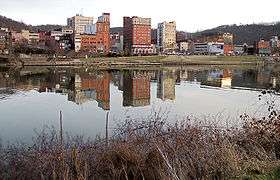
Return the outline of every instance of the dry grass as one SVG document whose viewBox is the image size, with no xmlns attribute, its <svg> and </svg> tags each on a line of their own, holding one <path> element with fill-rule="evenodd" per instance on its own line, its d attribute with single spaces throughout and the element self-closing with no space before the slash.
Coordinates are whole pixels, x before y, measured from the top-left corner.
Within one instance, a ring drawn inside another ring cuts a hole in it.
<svg viewBox="0 0 280 180">
<path fill-rule="evenodd" d="M 81 137 L 65 137 L 62 145 L 60 142 L 59 133 L 52 128 L 48 128 L 37 134 L 33 144 L 29 146 L 22 144 L 18 144 L 0 148 L 0 179 L 76 179 L 80 180 L 89 179 L 174 179 L 224 179 L 236 177 L 241 177 L 246 174 L 261 174 L 272 170 L 280 166 L 280 129 L 280 117 L 276 115 L 268 120 L 264 119 L 259 120 L 251 118 L 245 115 L 241 117 L 246 121 L 243 128 L 239 129 L 221 129 L 215 126 L 204 127 L 197 125 L 192 125 L 186 121 L 171 125 L 165 122 L 164 118 L 156 114 L 147 121 L 138 122 L 131 120 L 126 122 L 118 126 L 113 135 L 108 141 L 101 138 L 93 140 L 85 140 Z"/>
</svg>

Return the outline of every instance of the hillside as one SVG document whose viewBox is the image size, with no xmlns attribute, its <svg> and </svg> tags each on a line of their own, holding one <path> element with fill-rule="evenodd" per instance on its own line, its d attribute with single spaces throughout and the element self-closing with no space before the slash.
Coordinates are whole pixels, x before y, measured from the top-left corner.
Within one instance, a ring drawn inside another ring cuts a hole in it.
<svg viewBox="0 0 280 180">
<path fill-rule="evenodd" d="M 26 25 L 25 23 L 16 21 L 6 17 L 0 15 L 0 27 L 3 27 L 8 28 L 15 31 L 20 31 L 24 29 L 29 30 L 36 31 L 40 30 L 45 31 L 49 31 L 57 29 L 63 27 L 60 25 L 40 25 L 36 26 Z"/>
<path fill-rule="evenodd" d="M 260 24 L 240 25 L 241 26 L 235 25 L 229 25 L 221 26 L 211 29 L 196 33 L 193 34 L 193 37 L 201 35 L 209 35 L 219 33 L 223 33 L 228 32 L 234 34 L 234 43 L 237 44 L 244 44 L 242 43 L 252 44 L 256 41 L 257 41 L 261 38 L 268 40 L 273 36 L 277 35 L 278 37 L 280 34 L 280 23 L 277 23 L 273 24 L 267 24 L 269 25 L 264 24 Z"/>
<path fill-rule="evenodd" d="M 15 31 L 19 31 L 23 29 L 30 29 L 30 27 L 25 24 L 21 22 L 15 21 L 11 19 L 0 15 L 0 27 L 3 27 L 11 29 Z"/>
<path fill-rule="evenodd" d="M 110 29 L 110 33 L 114 34 L 115 33 L 123 32 L 123 27 L 111 27 Z"/>
<path fill-rule="evenodd" d="M 48 25 L 44 25 L 32 26 L 32 30 L 35 31 L 41 30 L 42 31 L 47 31 L 45 32 L 50 31 L 62 28 L 64 26 L 60 25 L 56 25 L 46 24 Z"/>
</svg>

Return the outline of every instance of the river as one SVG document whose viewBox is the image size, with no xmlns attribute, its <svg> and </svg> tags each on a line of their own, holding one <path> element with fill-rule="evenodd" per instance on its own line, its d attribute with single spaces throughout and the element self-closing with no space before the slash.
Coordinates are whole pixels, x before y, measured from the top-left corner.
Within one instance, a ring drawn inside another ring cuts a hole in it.
<svg viewBox="0 0 280 180">
<path fill-rule="evenodd" d="M 242 125 L 240 115 L 244 113 L 257 117 L 266 115 L 267 111 L 263 100 L 258 99 L 262 90 L 271 88 L 276 90 L 280 85 L 279 66 L 264 66 L 260 67 L 248 66 L 213 67 L 209 66 L 188 66 L 186 67 L 176 67 L 152 70 L 98 70 L 86 68 L 40 67 L 26 67 L 21 69 L 5 68 L 0 68 L 0 138 L 5 142 L 13 142 L 17 141 L 30 142 L 35 133 L 40 131 L 46 126 L 59 128 L 59 112 L 62 111 L 63 119 L 63 131 L 73 135 L 82 135 L 86 137 L 104 136 L 106 131 L 106 119 L 108 114 L 108 130 L 110 134 L 119 122 L 132 119 L 142 121 L 155 112 L 162 114 L 171 123 L 191 117 L 215 123 L 222 127 L 237 126 Z M 278 95 L 275 100 L 279 100 Z"/>
</svg>

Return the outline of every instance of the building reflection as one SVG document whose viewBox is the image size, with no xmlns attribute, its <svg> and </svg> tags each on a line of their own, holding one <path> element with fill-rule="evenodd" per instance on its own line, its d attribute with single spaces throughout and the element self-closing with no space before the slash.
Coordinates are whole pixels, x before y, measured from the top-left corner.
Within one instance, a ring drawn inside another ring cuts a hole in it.
<svg viewBox="0 0 280 180">
<path fill-rule="evenodd" d="M 150 105 L 150 81 L 151 79 L 147 71 L 125 71 L 123 74 L 123 105 L 124 107 L 129 106 L 137 107 Z"/>
<path fill-rule="evenodd" d="M 207 79 L 201 82 L 201 85 L 215 87 L 227 88 L 231 88 L 232 86 L 232 74 L 230 70 L 229 69 L 225 69 L 223 70 L 215 70 L 208 73 Z"/>
<path fill-rule="evenodd" d="M 158 71 L 157 91 L 157 98 L 159 98 L 165 101 L 166 100 L 175 100 L 175 88 L 176 80 L 174 71 Z"/>
<path fill-rule="evenodd" d="M 110 85 L 116 86 L 118 90 L 123 92 L 123 101 L 122 105 L 126 107 L 130 106 L 134 107 L 147 106 L 151 104 L 151 84 L 156 85 L 156 97 L 164 101 L 169 100 L 175 100 L 176 96 L 176 85 L 180 85 L 184 82 L 200 84 L 206 86 L 224 88 L 244 88 L 252 90 L 272 88 L 280 90 L 280 68 L 271 68 L 270 66 L 261 68 L 249 68 L 245 69 L 239 68 L 216 69 L 200 68 L 192 68 L 164 70 L 147 71 L 143 70 L 107 71 L 100 71 L 83 69 L 61 68 L 48 68 L 26 67 L 23 69 L 14 70 L 14 69 L 0 69 L 0 97 L 16 91 L 7 91 L 7 89 L 11 89 L 23 91 L 35 90 L 41 93 L 57 93 L 67 95 L 68 100 L 80 105 L 92 101 L 96 101 L 99 107 L 105 110 L 111 110 L 110 99 Z"/>
<path fill-rule="evenodd" d="M 105 71 L 104 71 L 97 74 L 89 75 L 84 75 L 74 74 L 76 75 L 71 78 L 71 86 L 70 90 L 68 94 L 68 100 L 74 102 L 79 105 L 94 100 L 98 102 L 98 107 L 99 107 L 105 110 L 110 110 L 110 76 L 109 72 Z"/>
</svg>

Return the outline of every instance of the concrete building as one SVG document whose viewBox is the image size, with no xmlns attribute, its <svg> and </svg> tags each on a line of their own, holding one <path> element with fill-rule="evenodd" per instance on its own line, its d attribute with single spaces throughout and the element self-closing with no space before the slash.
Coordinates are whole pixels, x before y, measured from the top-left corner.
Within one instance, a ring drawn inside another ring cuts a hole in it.
<svg viewBox="0 0 280 180">
<path fill-rule="evenodd" d="M 204 55 L 208 54 L 208 43 L 194 43 L 194 54 L 200 55 Z"/>
<path fill-rule="evenodd" d="M 53 38 L 58 41 L 59 40 L 62 35 L 63 37 L 63 32 L 61 31 L 51 31 L 50 34 L 51 37 L 55 37 Z"/>
<path fill-rule="evenodd" d="M 88 34 L 96 34 L 96 24 L 89 24 L 85 26 L 85 32 L 83 33 Z"/>
<path fill-rule="evenodd" d="M 109 36 L 111 36 L 111 51 L 114 53 L 123 53 L 123 33 L 121 32 L 116 32 L 114 33 L 113 33 Z"/>
<path fill-rule="evenodd" d="M 6 54 L 6 53 L 8 50 L 8 43 L 7 32 L 3 30 L 0 30 L 0 54 Z"/>
<path fill-rule="evenodd" d="M 39 33 L 33 32 L 28 31 L 30 30 L 22 30 L 21 33 L 22 37 L 28 42 L 28 44 L 36 45 L 39 41 L 40 40 Z"/>
<path fill-rule="evenodd" d="M 196 42 L 199 43 L 216 43 L 218 44 L 223 43 L 223 54 L 225 55 L 229 55 L 233 54 L 234 50 L 233 39 L 233 34 L 229 33 L 223 33 L 221 34 L 204 35 L 196 38 Z"/>
<path fill-rule="evenodd" d="M 67 26 L 68 26 L 74 29 L 75 33 L 79 34 L 83 34 L 85 31 L 85 27 L 90 24 L 93 24 L 94 18 L 92 17 L 86 17 L 79 14 L 77 14 L 77 15 L 67 19 Z"/>
<path fill-rule="evenodd" d="M 188 34 L 186 32 L 182 31 L 177 31 L 176 34 L 176 41 L 177 43 L 185 41 L 188 39 Z"/>
<path fill-rule="evenodd" d="M 245 53 L 244 49 L 245 50 L 244 46 L 246 45 L 235 45 L 234 48 L 234 54 L 237 55 L 241 55 Z"/>
<path fill-rule="evenodd" d="M 224 43 L 208 43 L 208 54 L 213 55 L 219 55 L 224 54 Z"/>
<path fill-rule="evenodd" d="M 176 48 L 176 22 L 174 21 L 170 22 L 166 22 L 160 23 L 158 24 L 157 35 L 157 45 L 158 51 L 163 53 L 168 52 L 174 51 Z"/>
<path fill-rule="evenodd" d="M 194 54 L 201 55 L 217 55 L 224 54 L 224 45 L 225 47 L 224 43 L 214 42 L 208 42 L 204 43 L 194 43 Z"/>
<path fill-rule="evenodd" d="M 18 44 L 28 43 L 27 42 L 25 38 L 24 38 L 21 32 L 12 31 L 12 43 L 13 45 Z"/>
<path fill-rule="evenodd" d="M 27 40 L 28 42 L 29 40 L 29 30 L 22 30 L 21 33 L 23 38 Z"/>
<path fill-rule="evenodd" d="M 63 35 L 67 34 L 71 35 L 74 34 L 74 29 L 71 27 L 63 27 L 61 31 L 62 31 L 62 34 L 65 34 Z"/>
<path fill-rule="evenodd" d="M 279 36 L 273 36 L 270 40 L 271 51 L 272 53 L 276 53 L 279 54 L 280 42 L 279 38 L 277 37 Z"/>
<path fill-rule="evenodd" d="M 124 17 L 123 20 L 123 25 L 124 45 L 124 49 L 125 53 L 132 55 L 145 55 L 157 53 L 155 52 L 151 43 L 151 18 L 145 18 L 134 16 L 132 17 Z"/>
<path fill-rule="evenodd" d="M 179 51 L 182 52 L 187 52 L 189 49 L 189 42 L 180 42 L 178 43 L 179 45 Z"/>
<path fill-rule="evenodd" d="M 75 52 L 79 52 L 81 48 L 81 35 L 79 34 L 75 34 L 74 36 L 74 40 Z"/>
</svg>

